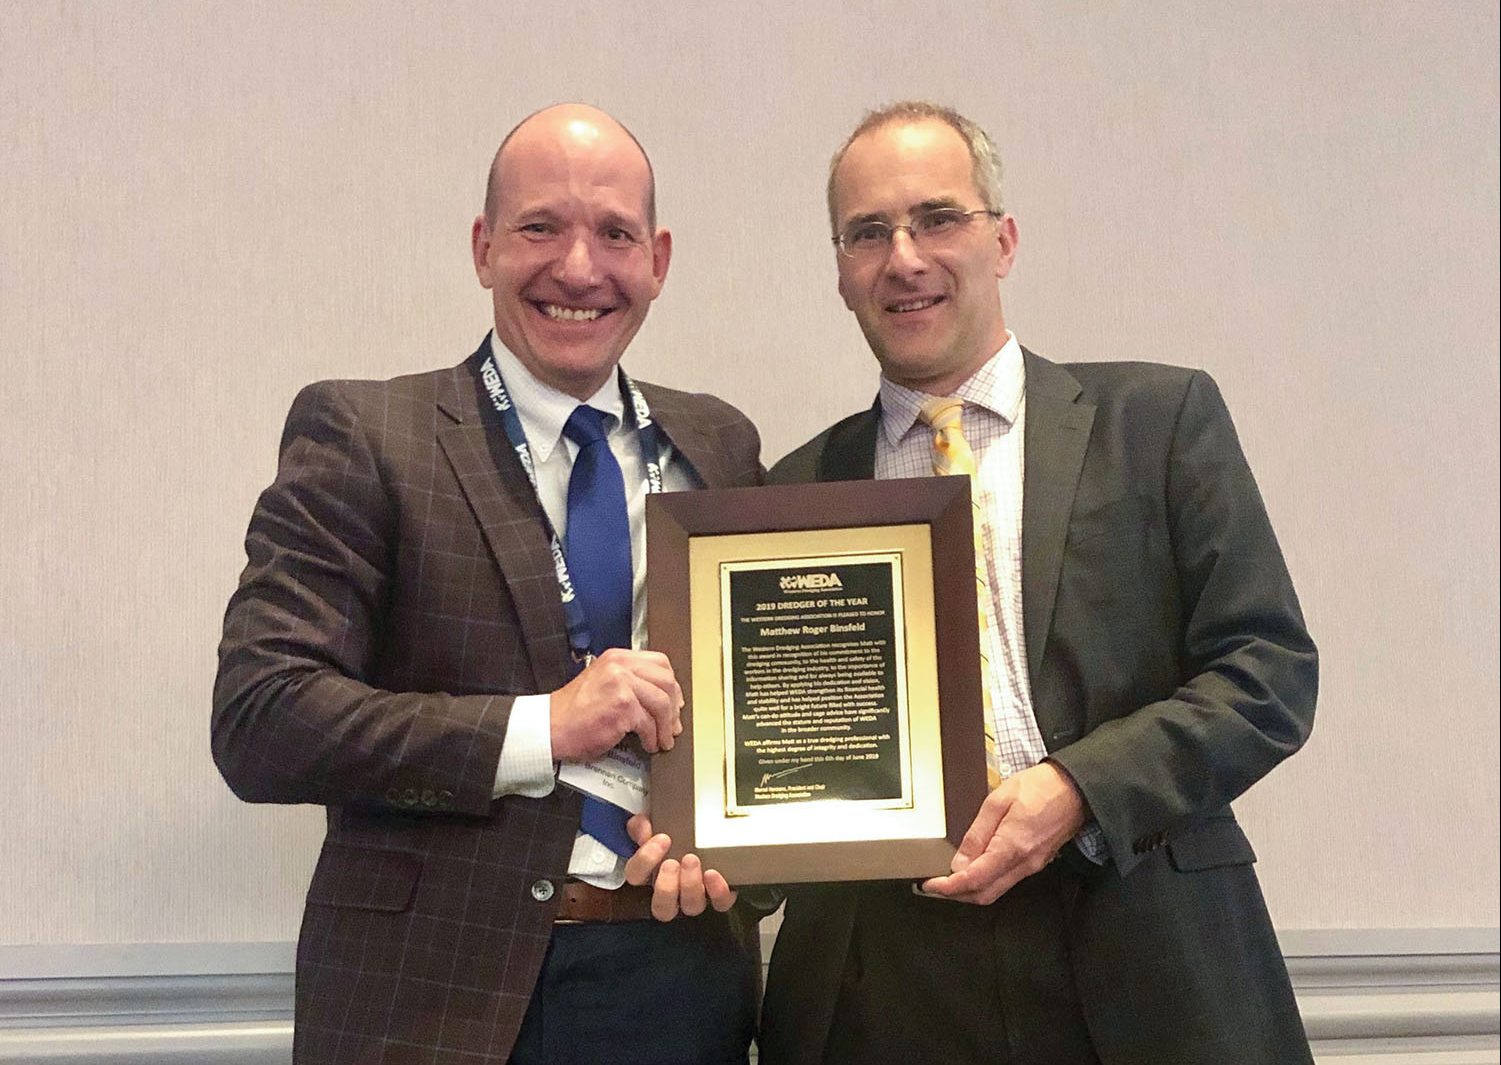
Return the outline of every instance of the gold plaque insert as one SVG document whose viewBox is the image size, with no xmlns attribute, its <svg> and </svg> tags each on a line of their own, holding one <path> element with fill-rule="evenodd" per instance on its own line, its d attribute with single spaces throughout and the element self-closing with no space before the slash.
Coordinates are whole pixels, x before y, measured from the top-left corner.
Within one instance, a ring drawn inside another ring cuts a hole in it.
<svg viewBox="0 0 1501 1065">
<path fill-rule="evenodd" d="M 934 585 L 930 530 L 925 523 L 692 537 L 688 542 L 694 694 L 694 814 L 696 846 L 702 849 L 945 838 L 944 788 L 934 624 Z"/>
</svg>

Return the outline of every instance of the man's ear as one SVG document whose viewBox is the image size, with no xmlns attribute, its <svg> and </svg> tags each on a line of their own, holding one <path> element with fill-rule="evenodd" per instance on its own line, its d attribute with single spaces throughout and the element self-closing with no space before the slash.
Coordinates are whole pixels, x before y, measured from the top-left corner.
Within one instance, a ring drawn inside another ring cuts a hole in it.
<svg viewBox="0 0 1501 1065">
<path fill-rule="evenodd" d="M 996 226 L 999 251 L 996 269 L 996 277 L 1001 280 L 1008 275 L 1015 261 L 1019 239 L 1019 231 L 1014 216 L 1008 213 L 1001 218 Z"/>
<path fill-rule="evenodd" d="M 847 277 L 843 264 L 843 260 L 839 258 L 839 253 L 836 249 L 836 267 L 838 280 L 837 287 L 841 298 L 847 309 L 853 312 L 855 308 L 851 300 L 847 286 L 853 284 Z"/>
<path fill-rule="evenodd" d="M 489 254 L 493 236 L 493 232 L 482 214 L 476 217 L 472 225 L 471 238 L 471 247 L 475 270 L 481 285 L 487 289 L 492 288 L 494 281 L 493 272 L 489 263 Z"/>
<path fill-rule="evenodd" d="M 661 227 L 653 235 L 651 247 L 652 259 L 652 273 L 655 283 L 654 297 L 660 294 L 670 264 L 672 249 L 672 238 L 669 230 Z"/>
</svg>

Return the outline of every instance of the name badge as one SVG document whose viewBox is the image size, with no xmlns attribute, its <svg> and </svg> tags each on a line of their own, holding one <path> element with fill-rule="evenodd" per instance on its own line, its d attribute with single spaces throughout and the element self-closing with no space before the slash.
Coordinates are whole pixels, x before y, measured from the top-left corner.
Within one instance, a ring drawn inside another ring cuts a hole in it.
<svg viewBox="0 0 1501 1065">
<path fill-rule="evenodd" d="M 645 756 L 620 748 L 614 748 L 603 756 L 589 763 L 562 763 L 557 779 L 575 789 L 606 801 L 633 813 L 642 813 L 646 808 L 648 768 Z"/>
</svg>

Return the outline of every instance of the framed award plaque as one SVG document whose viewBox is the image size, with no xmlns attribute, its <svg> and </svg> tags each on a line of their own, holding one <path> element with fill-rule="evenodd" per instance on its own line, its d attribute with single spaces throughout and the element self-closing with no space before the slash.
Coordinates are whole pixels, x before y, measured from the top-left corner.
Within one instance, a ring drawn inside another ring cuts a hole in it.
<svg viewBox="0 0 1501 1065">
<path fill-rule="evenodd" d="M 672 856 L 695 853 L 733 885 L 864 879 L 919 878 L 943 874 L 986 793 L 972 522 L 968 477 L 933 477 L 672 493 L 647 497 L 649 646 L 668 655 L 685 694 L 684 730 L 672 750 L 652 757 L 651 805 L 654 828 L 673 837 Z"/>
</svg>

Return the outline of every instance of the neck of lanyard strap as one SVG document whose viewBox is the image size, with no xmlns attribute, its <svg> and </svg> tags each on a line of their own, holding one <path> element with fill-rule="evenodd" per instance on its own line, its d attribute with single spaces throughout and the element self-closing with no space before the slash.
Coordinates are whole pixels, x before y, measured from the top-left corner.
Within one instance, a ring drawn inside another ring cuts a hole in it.
<svg viewBox="0 0 1501 1065">
<path fill-rule="evenodd" d="M 564 612 L 572 661 L 580 669 L 592 659 L 590 632 L 587 619 L 574 590 L 561 541 L 543 509 L 555 573 Z M 535 493 L 538 485 L 534 464 L 521 421 L 492 354 L 487 355 L 481 367 L 481 378 L 508 442 L 515 452 Z M 663 438 L 639 389 L 624 371 L 617 369 L 620 386 L 634 417 L 636 437 L 647 476 L 648 493 L 662 492 Z"/>
</svg>

